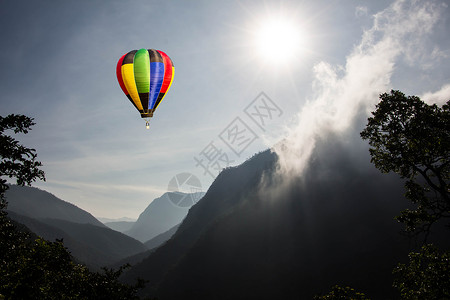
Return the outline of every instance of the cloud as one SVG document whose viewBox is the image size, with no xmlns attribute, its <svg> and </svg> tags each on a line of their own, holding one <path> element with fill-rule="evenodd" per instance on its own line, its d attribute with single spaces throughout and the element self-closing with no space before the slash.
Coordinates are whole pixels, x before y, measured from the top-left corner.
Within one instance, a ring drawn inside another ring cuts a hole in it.
<svg viewBox="0 0 450 300">
<path fill-rule="evenodd" d="M 364 109 L 367 114 L 378 100 L 378 96 L 389 89 L 396 62 L 401 57 L 409 61 L 423 54 L 422 41 L 431 31 L 439 18 L 439 6 L 431 1 L 410 1 L 400 0 L 395 2 L 387 8 L 373 16 L 373 26 L 369 29 L 364 31 L 361 41 L 346 58 L 345 66 L 335 66 L 325 62 L 321 62 L 315 65 L 314 70 L 313 94 L 298 115 L 298 123 L 292 128 L 288 130 L 288 137 L 282 142 L 276 145 L 273 150 L 279 155 L 279 171 L 285 175 L 299 175 L 304 171 L 319 139 L 324 139 L 329 132 L 339 133 L 348 130 L 360 110 Z"/>
<path fill-rule="evenodd" d="M 450 100 L 450 83 L 449 83 L 445 85 L 438 91 L 434 92 L 427 92 L 420 96 L 420 98 L 429 104 L 432 104 L 437 103 L 435 104 L 441 105 L 445 103 Z"/>
</svg>

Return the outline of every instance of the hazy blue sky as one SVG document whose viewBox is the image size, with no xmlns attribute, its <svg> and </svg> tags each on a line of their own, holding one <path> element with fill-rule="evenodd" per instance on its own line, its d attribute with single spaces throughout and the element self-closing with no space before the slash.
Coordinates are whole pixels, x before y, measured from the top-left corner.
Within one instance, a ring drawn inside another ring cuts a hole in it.
<svg viewBox="0 0 450 300">
<path fill-rule="evenodd" d="M 153 199 L 167 191 L 169 182 L 177 174 L 187 172 L 199 177 L 205 192 L 217 173 L 212 164 L 208 174 L 197 162 L 216 150 L 222 167 L 227 166 L 226 158 L 235 166 L 284 137 L 288 128 L 298 128 L 301 108 L 325 95 L 318 82 L 333 84 L 345 90 L 348 86 L 323 78 L 324 74 L 346 79 L 354 77 L 387 76 L 381 85 L 371 86 L 371 93 L 381 93 L 393 88 L 411 94 L 439 93 L 449 96 L 450 72 L 450 10 L 448 1 L 374 1 L 368 0 L 276 1 L 27 1 L 1 1 L 0 20 L 0 58 L 1 116 L 13 113 L 35 117 L 36 127 L 26 136 L 20 137 L 27 145 L 36 148 L 48 181 L 35 185 L 100 217 L 137 217 Z M 172 59 L 176 68 L 173 85 L 151 121 L 150 130 L 145 129 L 144 122 L 123 94 L 116 80 L 115 71 L 117 60 L 128 51 L 142 48 L 163 49 Z M 287 49 L 271 49 L 271 55 L 264 55 L 261 44 L 256 42 L 267 24 L 271 24 L 275 19 L 291 23 L 289 33 L 293 40 L 300 37 L 299 44 L 291 56 L 283 52 Z M 363 66 L 359 74 L 350 68 L 358 48 L 361 56 L 387 57 L 386 66 L 376 64 Z M 272 116 L 261 119 L 252 114 L 252 110 L 266 100 Z M 410 22 L 422 22 L 408 31 L 397 33 L 396 29 L 405 27 L 399 21 L 412 16 Z M 229 134 L 236 128 L 247 133 L 238 140 L 232 140 Z M 373 40 L 386 41 L 391 46 L 384 48 Z"/>
</svg>

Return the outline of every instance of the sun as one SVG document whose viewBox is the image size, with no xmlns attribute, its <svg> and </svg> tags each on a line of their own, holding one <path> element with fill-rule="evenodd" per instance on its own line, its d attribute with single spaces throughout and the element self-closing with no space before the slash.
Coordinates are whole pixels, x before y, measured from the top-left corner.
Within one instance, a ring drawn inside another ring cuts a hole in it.
<svg viewBox="0 0 450 300">
<path fill-rule="evenodd" d="M 286 19 L 281 18 L 277 19 L 272 19 L 260 24 L 258 29 L 256 30 L 255 39 L 255 47 L 262 59 L 267 60 L 268 63 L 287 62 L 300 54 L 305 42 L 305 35 L 297 24 Z"/>
</svg>

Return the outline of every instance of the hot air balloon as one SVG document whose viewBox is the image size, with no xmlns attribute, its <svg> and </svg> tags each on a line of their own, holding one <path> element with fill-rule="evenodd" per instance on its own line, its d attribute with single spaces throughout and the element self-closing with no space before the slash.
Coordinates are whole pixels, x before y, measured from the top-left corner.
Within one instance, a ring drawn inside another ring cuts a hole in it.
<svg viewBox="0 0 450 300">
<path fill-rule="evenodd" d="M 122 56 L 117 63 L 116 74 L 120 87 L 131 102 L 140 113 L 142 118 L 146 118 L 146 127 L 149 128 L 149 123 L 148 118 L 152 117 L 156 109 L 169 89 L 173 81 L 174 71 L 174 66 L 172 61 L 167 54 L 160 50 L 148 49 L 142 49 L 138 50 L 133 50 Z"/>
</svg>

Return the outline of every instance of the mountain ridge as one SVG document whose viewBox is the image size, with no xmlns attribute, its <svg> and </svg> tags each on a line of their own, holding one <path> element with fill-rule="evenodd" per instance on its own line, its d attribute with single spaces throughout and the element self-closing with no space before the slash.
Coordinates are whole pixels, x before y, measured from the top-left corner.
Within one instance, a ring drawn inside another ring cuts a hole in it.
<svg viewBox="0 0 450 300">
<path fill-rule="evenodd" d="M 66 246 L 78 262 L 84 263 L 92 269 L 97 269 L 114 263 L 126 257 L 142 252 L 147 249 L 144 244 L 128 236 L 107 227 L 89 213 L 68 202 L 64 201 L 49 193 L 40 189 L 29 187 L 11 186 L 5 195 L 9 205 L 7 211 L 9 217 L 15 221 L 24 225 L 35 234 L 48 240 L 63 239 Z"/>
<path fill-rule="evenodd" d="M 106 227 L 103 223 L 96 219 L 93 215 L 71 203 L 67 202 L 44 190 L 35 187 L 11 185 L 4 195 L 8 203 L 7 211 L 12 211 L 22 215 L 37 219 L 42 218 L 57 218 L 79 223 L 89 223 L 101 227 Z"/>
<path fill-rule="evenodd" d="M 147 248 L 137 240 L 108 228 L 100 227 L 88 223 L 82 224 L 56 219 L 36 219 L 21 215 L 11 211 L 7 213 L 11 219 L 25 226 L 36 235 L 53 242 L 57 239 L 62 239 L 65 247 L 67 247 L 77 262 L 86 264 L 90 268 L 97 270 L 108 265 L 110 265 L 126 257 L 145 251 Z"/>
<path fill-rule="evenodd" d="M 366 293 L 374 299 L 387 299 L 396 295 L 392 287 L 392 269 L 400 261 L 405 260 L 412 246 L 410 241 L 399 233 L 402 227 L 393 217 L 411 204 L 404 198 L 403 181 L 394 174 L 382 174 L 371 165 L 366 145 L 360 144 L 352 148 L 348 148 L 350 137 L 342 136 L 331 136 L 327 139 L 319 140 L 305 172 L 286 180 L 277 165 L 277 155 L 269 150 L 259 153 L 238 167 L 229 168 L 220 173 L 203 198 L 193 206 L 173 237 L 128 271 L 122 277 L 125 282 L 131 282 L 136 276 L 150 281 L 142 295 L 164 299 L 194 298 L 199 299 L 309 299 L 336 284 L 349 285 Z"/>
</svg>

